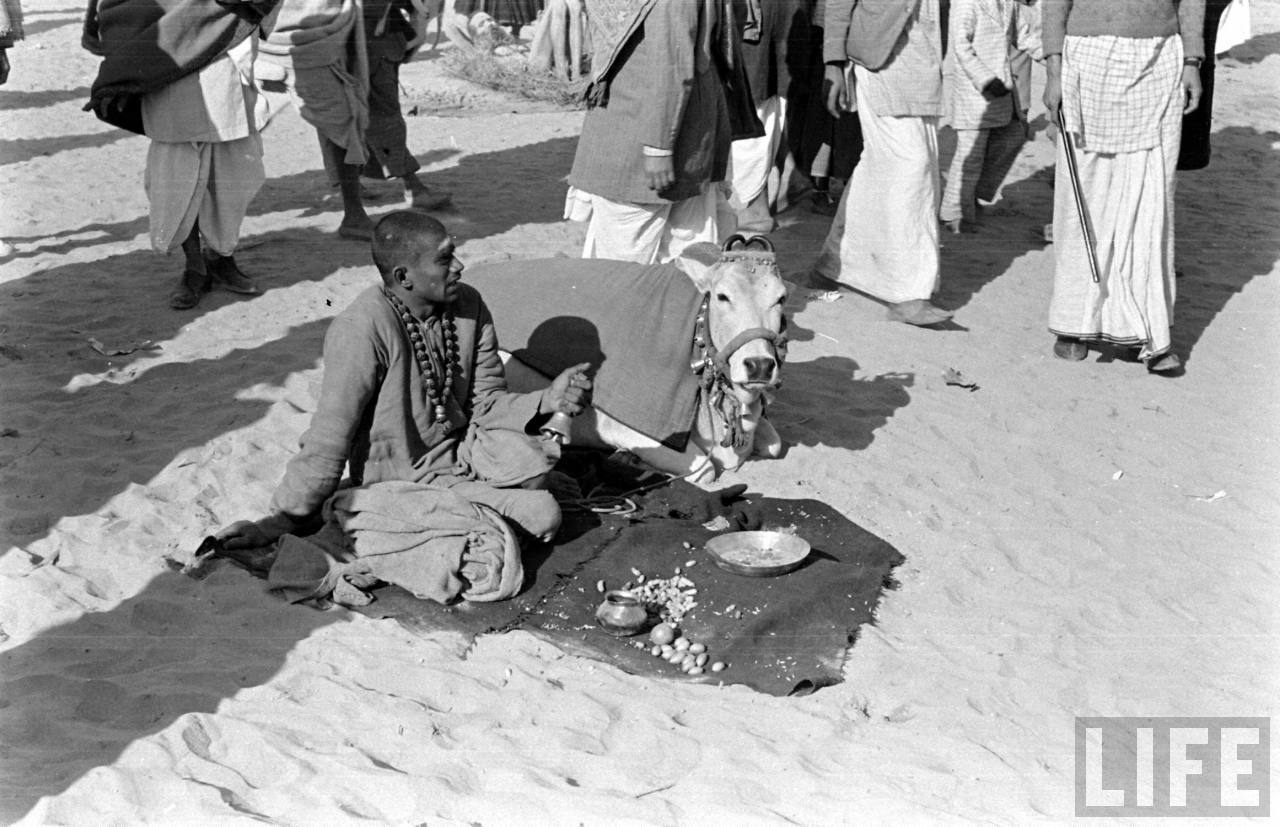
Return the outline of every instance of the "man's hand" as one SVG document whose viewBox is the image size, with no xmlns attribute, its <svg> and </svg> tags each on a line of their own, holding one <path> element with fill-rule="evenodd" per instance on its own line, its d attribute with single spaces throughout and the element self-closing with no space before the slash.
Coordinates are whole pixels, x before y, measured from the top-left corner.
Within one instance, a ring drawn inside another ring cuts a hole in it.
<svg viewBox="0 0 1280 827">
<path fill-rule="evenodd" d="M 980 91 L 985 100 L 992 101 L 1011 94 L 1011 90 L 998 78 L 994 78 L 983 86 Z"/>
<path fill-rule="evenodd" d="M 1050 55 L 1046 60 L 1046 83 L 1043 95 L 1043 100 L 1051 121 L 1060 125 L 1060 111 L 1062 98 L 1061 81 L 1061 55 Z"/>
<path fill-rule="evenodd" d="M 569 368 L 560 374 L 545 391 L 544 400 L 551 411 L 564 413 L 570 416 L 577 415 L 590 405 L 592 382 L 585 372 L 591 368 L 591 363 L 582 363 Z"/>
<path fill-rule="evenodd" d="M 6 84 L 10 71 L 10 65 L 7 56 L 7 49 L 0 49 L 0 85 Z"/>
<path fill-rule="evenodd" d="M 654 156 L 645 154 L 643 163 L 649 189 L 656 192 L 660 192 L 670 187 L 675 181 L 673 155 Z"/>
<path fill-rule="evenodd" d="M 122 112 L 130 101 L 132 96 L 126 93 L 113 93 L 102 97 L 85 108 L 88 109 L 92 108 L 99 118 L 105 120 L 108 113 L 112 111 L 118 112 Z"/>
<path fill-rule="evenodd" d="M 1183 66 L 1181 83 L 1184 95 L 1184 104 L 1183 115 L 1189 114 L 1198 108 L 1203 92 L 1199 67 L 1193 66 Z"/>
<path fill-rule="evenodd" d="M 849 110 L 849 91 L 846 86 L 843 66 L 829 64 L 824 67 L 823 89 L 827 109 L 833 118 L 839 119 L 843 113 Z"/>
<path fill-rule="evenodd" d="M 284 535 L 294 530 L 296 522 L 286 514 L 274 514 L 257 521 L 239 521 L 219 531 L 215 536 L 228 550 L 257 548 L 269 545 Z"/>
</svg>

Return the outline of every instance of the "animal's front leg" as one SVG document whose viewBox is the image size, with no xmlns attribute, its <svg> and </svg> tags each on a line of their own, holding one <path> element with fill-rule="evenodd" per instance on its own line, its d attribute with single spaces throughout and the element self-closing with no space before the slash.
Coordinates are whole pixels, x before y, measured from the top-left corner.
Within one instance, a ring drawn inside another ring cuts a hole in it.
<svg viewBox="0 0 1280 827">
<path fill-rule="evenodd" d="M 774 459 L 781 455 L 783 446 L 782 439 L 765 415 L 761 414 L 756 425 L 753 449 L 753 456 Z"/>
</svg>

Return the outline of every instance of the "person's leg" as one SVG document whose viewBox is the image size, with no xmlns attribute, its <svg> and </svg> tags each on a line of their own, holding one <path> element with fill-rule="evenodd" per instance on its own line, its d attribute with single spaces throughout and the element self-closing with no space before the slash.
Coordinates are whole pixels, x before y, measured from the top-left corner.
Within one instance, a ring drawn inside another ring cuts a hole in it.
<svg viewBox="0 0 1280 827">
<path fill-rule="evenodd" d="M 317 132 L 326 168 L 332 170 L 337 180 L 342 199 L 344 215 L 337 233 L 344 237 L 367 241 L 372 238 L 373 224 L 362 203 L 362 190 L 359 178 L 361 166 L 345 163 L 345 149 Z"/>
<path fill-rule="evenodd" d="M 489 506 L 521 531 L 544 542 L 552 540 L 559 528 L 562 518 L 561 509 L 552 494 L 545 490 L 531 490 L 523 488 L 497 488 L 483 482 L 467 481 L 451 486 L 450 490 L 470 501 Z"/>
<path fill-rule="evenodd" d="M 769 207 L 768 190 L 769 174 L 773 159 L 774 133 L 780 129 L 777 117 L 777 96 L 768 99 L 756 109 L 766 133 L 759 137 L 734 141 L 731 146 L 731 181 L 733 193 L 733 203 L 738 213 L 738 227 L 744 231 L 755 233 L 768 233 L 774 229 L 774 223 Z"/>
<path fill-rule="evenodd" d="M 731 221 L 737 217 L 732 210 L 726 209 L 724 191 L 718 183 L 707 184 L 702 194 L 671 205 L 656 256 L 656 261 L 665 262 L 680 258 L 686 248 L 698 243 L 709 243 L 718 245 L 733 232 L 733 227 L 722 232 L 723 218 L 727 212 Z"/>
<path fill-rule="evenodd" d="M 567 64 L 568 47 L 566 42 L 567 30 L 567 20 L 569 12 L 567 0 L 549 0 L 546 6 L 546 24 L 551 45 L 551 71 L 561 77 L 570 77 L 570 68 Z"/>
<path fill-rule="evenodd" d="M 940 219 L 952 233 L 971 232 L 976 229 L 976 194 L 979 180 L 982 176 L 990 129 L 955 129 L 956 139 L 956 148 L 947 178 L 939 213 Z"/>
<path fill-rule="evenodd" d="M 201 251 L 198 218 L 210 171 L 209 144 L 171 143 L 152 141 L 149 147 L 144 178 L 144 185 L 150 206 L 150 236 L 153 249 L 166 255 L 181 246 L 185 260 L 183 272 L 169 296 L 170 307 L 177 310 L 193 309 L 210 289 L 210 280 Z"/>
<path fill-rule="evenodd" d="M 671 208 L 671 204 L 639 204 L 612 201 L 595 195 L 585 194 L 590 199 L 591 211 L 582 257 L 632 261 L 644 264 L 656 264 Z"/>
<path fill-rule="evenodd" d="M 1026 139 L 1025 126 L 1021 120 L 1013 118 L 1006 125 L 986 130 L 988 137 L 985 154 L 985 159 L 980 176 L 976 181 L 975 198 L 985 202 L 990 202 L 996 199 L 1001 185 L 1012 167 Z"/>
<path fill-rule="evenodd" d="M 416 176 L 421 165 L 407 149 L 407 128 L 400 108 L 398 71 L 399 63 L 387 57 L 371 52 L 369 62 L 369 119 L 366 140 L 370 150 L 387 175 L 402 180 L 406 199 L 413 207 L 425 210 L 438 209 L 451 203 L 451 194 L 430 188 Z"/>
<path fill-rule="evenodd" d="M 946 320 L 951 314 L 932 305 L 930 300 L 940 281 L 938 206 L 939 188 L 936 117 L 895 117 L 877 115 L 863 83 L 855 85 L 864 146 L 864 156 L 855 169 L 842 201 L 845 217 L 839 252 L 838 275 L 823 273 L 890 304 L 890 318 L 916 325 L 932 325 Z M 855 74 L 869 80 L 865 69 L 856 66 Z"/>
<path fill-rule="evenodd" d="M 582 70 L 585 20 L 585 6 L 583 0 L 566 0 L 567 11 L 568 43 L 569 77 L 570 81 L 578 79 Z"/>
<path fill-rule="evenodd" d="M 261 292 L 251 278 L 240 270 L 234 259 L 244 217 L 253 198 L 265 180 L 261 136 L 255 132 L 244 139 L 210 144 L 210 172 L 200 211 L 200 233 L 205 245 L 206 267 L 214 285 L 235 293 L 253 295 Z"/>
</svg>

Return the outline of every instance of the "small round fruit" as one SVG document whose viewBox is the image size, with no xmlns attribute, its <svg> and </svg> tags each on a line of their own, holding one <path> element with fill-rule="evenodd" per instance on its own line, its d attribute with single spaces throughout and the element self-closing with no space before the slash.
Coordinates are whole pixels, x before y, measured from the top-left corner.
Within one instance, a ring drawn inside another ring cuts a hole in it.
<svg viewBox="0 0 1280 827">
<path fill-rule="evenodd" d="M 706 652 L 706 646 L 701 643 L 694 643 L 689 646 L 689 651 L 694 654 L 700 654 Z"/>
<path fill-rule="evenodd" d="M 669 624 L 664 622 L 654 626 L 650 633 L 650 638 L 651 642 L 660 646 L 671 644 L 675 639 L 675 629 Z"/>
<path fill-rule="evenodd" d="M 726 663 L 718 661 L 714 663 L 710 667 L 712 672 L 722 672 L 726 667 Z"/>
<path fill-rule="evenodd" d="M 675 641 L 674 645 L 677 650 L 683 652 L 688 650 L 691 645 L 688 638 L 681 637 Z"/>
</svg>

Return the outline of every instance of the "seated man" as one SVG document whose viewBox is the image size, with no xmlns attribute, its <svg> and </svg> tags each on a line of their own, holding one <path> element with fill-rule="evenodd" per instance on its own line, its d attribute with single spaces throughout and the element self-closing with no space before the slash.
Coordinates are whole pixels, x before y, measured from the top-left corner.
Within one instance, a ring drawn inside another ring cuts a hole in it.
<svg viewBox="0 0 1280 827">
<path fill-rule="evenodd" d="M 559 452 L 558 444 L 534 436 L 555 411 L 576 415 L 588 405 L 591 385 L 584 363 L 565 370 L 546 390 L 524 394 L 508 393 L 492 317 L 476 289 L 460 283 L 463 265 L 454 255 L 454 243 L 440 222 L 418 211 L 388 213 L 375 227 L 371 251 L 383 283 L 364 292 L 330 324 L 324 347 L 324 374 L 317 408 L 274 496 L 269 514 L 256 522 L 238 521 L 217 535 L 228 549 L 260 547 L 291 533 L 324 507 L 330 524 L 342 509 L 331 504 L 352 490 L 338 491 L 345 466 L 356 490 L 369 490 L 383 482 L 380 492 L 446 491 L 492 509 L 520 532 L 548 541 L 560 527 L 560 509 L 549 492 L 540 489 Z M 405 511 L 415 508 L 416 500 L 406 500 Z"/>
</svg>

